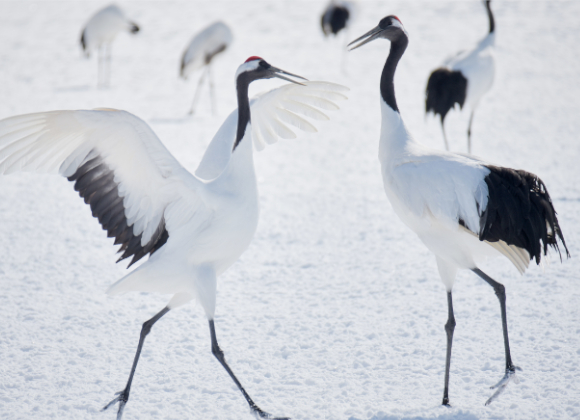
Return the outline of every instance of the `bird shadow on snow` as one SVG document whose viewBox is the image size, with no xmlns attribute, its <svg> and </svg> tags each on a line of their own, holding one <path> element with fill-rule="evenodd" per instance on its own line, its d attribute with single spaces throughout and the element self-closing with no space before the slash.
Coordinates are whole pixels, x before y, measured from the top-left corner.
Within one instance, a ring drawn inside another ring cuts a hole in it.
<svg viewBox="0 0 580 420">
<path fill-rule="evenodd" d="M 457 412 L 441 414 L 439 415 L 415 416 L 411 415 L 392 415 L 381 412 L 376 414 L 367 420 L 476 420 L 479 418 L 477 416 L 471 413 L 462 411 L 457 411 Z M 349 420 L 363 420 L 362 418 L 354 417 L 350 417 Z"/>
</svg>

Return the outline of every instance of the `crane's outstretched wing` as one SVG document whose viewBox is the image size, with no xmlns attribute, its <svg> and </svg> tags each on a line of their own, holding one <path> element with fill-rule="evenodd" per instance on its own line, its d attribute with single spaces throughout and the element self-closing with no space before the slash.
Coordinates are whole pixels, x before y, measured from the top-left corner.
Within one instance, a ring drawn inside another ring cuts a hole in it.
<svg viewBox="0 0 580 420">
<path fill-rule="evenodd" d="M 165 243 L 174 226 L 188 220 L 195 212 L 199 199 L 194 191 L 196 179 L 183 168 L 165 147 L 147 124 L 129 112 L 112 110 L 94 110 L 90 111 L 57 111 L 17 116 L 0 121 L 0 175 L 21 171 L 59 173 L 75 183 L 74 187 L 91 207 L 93 216 L 97 218 L 109 237 L 116 237 L 115 244 L 121 244 L 119 261 L 132 256 L 131 265 L 149 253 L 153 253 Z M 173 226 L 167 226 L 165 218 L 166 212 L 172 212 L 171 222 Z"/>
<path fill-rule="evenodd" d="M 308 132 L 317 132 L 316 127 L 308 120 L 326 120 L 330 118 L 322 111 L 330 111 L 340 109 L 335 102 L 348 98 L 342 93 L 350 89 L 337 84 L 326 82 L 304 82 L 305 86 L 294 84 L 288 84 L 256 96 L 250 101 L 251 111 L 252 135 L 255 148 L 260 151 L 268 144 L 275 143 L 279 138 L 288 139 L 297 137 L 293 128 Z M 225 167 L 231 155 L 236 134 L 238 112 L 236 108 L 228 117 L 218 131 L 209 145 L 196 171 L 197 176 L 207 180 L 216 178 Z"/>
</svg>

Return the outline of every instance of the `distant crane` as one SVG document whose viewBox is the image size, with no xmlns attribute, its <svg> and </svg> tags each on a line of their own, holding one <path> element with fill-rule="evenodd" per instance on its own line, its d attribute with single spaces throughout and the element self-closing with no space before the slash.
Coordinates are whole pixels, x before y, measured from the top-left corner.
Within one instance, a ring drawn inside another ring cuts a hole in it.
<svg viewBox="0 0 580 420">
<path fill-rule="evenodd" d="M 238 107 L 226 120 L 208 147 L 195 175 L 188 172 L 165 147 L 146 123 L 130 113 L 115 110 L 57 111 L 17 116 L 0 121 L 0 174 L 21 171 L 59 173 L 74 183 L 74 187 L 90 206 L 93 214 L 123 252 L 119 260 L 132 257 L 129 267 L 149 253 L 150 259 L 110 287 L 107 294 L 114 295 L 129 291 L 155 292 L 174 295 L 166 307 L 143 324 L 137 349 L 126 387 L 104 409 L 120 403 L 116 419 L 120 420 L 129 397 L 132 381 L 145 339 L 154 324 L 171 310 L 197 298 L 204 309 L 209 322 L 212 352 L 243 394 L 255 416 L 267 419 L 273 418 L 254 403 L 228 365 L 217 341 L 214 325 L 217 277 L 233 264 L 250 244 L 258 223 L 258 192 L 253 160 L 252 139 L 259 149 L 282 138 L 296 138 L 291 126 L 310 132 L 317 130 L 305 117 L 321 120 L 329 118 L 318 109 L 339 109 L 334 102 L 345 98 L 343 86 L 322 82 L 297 82 L 288 77 L 304 79 L 272 66 L 255 55 L 240 66 L 235 76 Z M 293 82 L 249 100 L 248 89 L 251 82 L 274 77 Z"/>
<path fill-rule="evenodd" d="M 462 108 L 467 103 L 471 110 L 467 134 L 468 140 L 468 153 L 471 153 L 471 130 L 474 113 L 483 95 L 490 90 L 493 83 L 495 68 L 493 51 L 495 43 L 495 26 L 493 14 L 490 6 L 491 0 L 484 1 L 489 20 L 489 32 L 471 51 L 461 52 L 446 62 L 443 67 L 433 71 L 428 80 L 426 91 L 426 111 L 440 116 L 441 124 L 446 150 L 450 150 L 444 126 L 444 121 L 448 112 L 457 104 Z"/>
<path fill-rule="evenodd" d="M 324 11 L 321 17 L 321 26 L 324 36 L 336 35 L 344 29 L 346 34 L 349 24 L 352 22 L 354 9 L 354 5 L 351 1 L 339 0 L 331 0 Z M 346 54 L 345 56 L 346 49 L 344 44 L 342 48 L 343 51 L 342 56 L 341 67 L 343 72 L 346 72 Z M 345 40 L 349 39 L 346 36 Z"/>
<path fill-rule="evenodd" d="M 193 114 L 197 103 L 199 93 L 206 76 L 209 83 L 212 113 L 216 112 L 214 87 L 211 72 L 211 64 L 213 59 L 219 54 L 226 50 L 233 40 L 233 36 L 231 30 L 225 23 L 219 21 L 212 24 L 193 37 L 190 43 L 184 52 L 182 56 L 180 71 L 180 76 L 185 79 L 192 73 L 201 68 L 205 68 L 198 82 L 191 109 L 189 114 Z"/>
<path fill-rule="evenodd" d="M 476 266 L 481 257 L 503 254 L 523 274 L 533 257 L 539 265 L 542 253 L 546 256 L 548 245 L 559 251 L 558 238 L 569 255 L 549 194 L 543 182 L 535 175 L 524 171 L 495 166 L 472 157 L 429 149 L 414 140 L 403 122 L 396 102 L 393 78 L 398 63 L 408 46 L 408 36 L 400 20 L 392 15 L 380 20 L 379 25 L 351 43 L 354 49 L 374 40 L 384 38 L 391 42 L 390 52 L 383 69 L 380 86 L 382 120 L 379 153 L 385 192 L 393 208 L 402 221 L 418 235 L 421 240 L 436 257 L 439 274 L 447 290 L 448 318 L 445 328 L 447 335 L 447 348 L 444 392 L 442 404 L 449 405 L 448 391 L 452 341 L 455 324 L 452 302 L 452 289 L 458 269 L 469 269 L 493 287 L 500 303 L 506 362 L 505 375 L 495 387 L 497 391 L 487 400 L 486 405 L 498 397 L 512 379 L 516 380 L 516 366 L 512 363 L 507 327 L 505 287 L 491 278 Z"/>
<path fill-rule="evenodd" d="M 126 18 L 122 10 L 117 6 L 113 4 L 102 9 L 92 16 L 83 29 L 80 41 L 82 49 L 88 58 L 91 52 L 96 49 L 98 50 L 98 87 L 108 86 L 110 82 L 111 48 L 111 44 L 119 32 L 128 31 L 133 34 L 139 32 L 139 26 Z"/>
</svg>

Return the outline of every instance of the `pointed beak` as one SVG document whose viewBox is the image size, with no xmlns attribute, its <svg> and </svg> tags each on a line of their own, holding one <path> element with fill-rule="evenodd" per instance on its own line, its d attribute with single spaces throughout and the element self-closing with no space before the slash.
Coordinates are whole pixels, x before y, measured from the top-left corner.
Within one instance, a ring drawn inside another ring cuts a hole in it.
<svg viewBox="0 0 580 420">
<path fill-rule="evenodd" d="M 308 80 L 307 79 L 302 77 L 285 71 L 272 66 L 271 65 L 270 70 L 272 72 L 272 76 L 278 78 L 297 84 L 305 86 L 304 85 L 304 84 L 297 81 L 291 79 L 283 75 L 287 75 L 296 78 L 304 80 Z"/>
<path fill-rule="evenodd" d="M 380 37 L 380 33 L 384 30 L 377 26 L 365 34 L 348 44 L 348 47 L 362 40 L 359 44 L 348 49 L 351 51 L 362 46 L 363 45 L 372 41 Z"/>
</svg>

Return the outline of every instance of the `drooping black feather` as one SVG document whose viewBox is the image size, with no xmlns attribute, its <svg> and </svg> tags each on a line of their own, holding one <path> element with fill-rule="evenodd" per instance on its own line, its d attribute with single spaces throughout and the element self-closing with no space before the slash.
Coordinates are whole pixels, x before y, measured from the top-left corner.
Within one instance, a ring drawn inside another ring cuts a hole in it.
<svg viewBox="0 0 580 420">
<path fill-rule="evenodd" d="M 488 203 L 480 218 L 480 226 L 479 239 L 494 242 L 501 240 L 507 243 L 527 250 L 531 260 L 535 258 L 536 263 L 540 263 L 542 253 L 546 256 L 548 245 L 557 250 L 561 254 L 558 243 L 558 238 L 564 247 L 568 258 L 570 256 L 556 216 L 556 212 L 544 183 L 535 175 L 525 171 L 486 165 L 490 172 L 484 179 L 488 187 L 489 193 Z"/>
<path fill-rule="evenodd" d="M 325 36 L 332 34 L 336 35 L 340 31 L 346 27 L 350 14 L 350 13 L 347 7 L 336 5 L 331 5 L 324 13 L 321 18 L 321 24 L 322 30 Z"/>
<path fill-rule="evenodd" d="M 163 218 L 149 242 L 143 246 L 141 242 L 142 235 L 134 235 L 132 226 L 128 226 L 123 203 L 123 198 L 119 196 L 118 185 L 114 181 L 114 173 L 98 155 L 82 164 L 68 180 L 75 183 L 74 188 L 84 200 L 91 207 L 92 215 L 97 218 L 103 229 L 107 231 L 109 237 L 115 237 L 115 245 L 121 245 L 119 251 L 123 253 L 117 262 L 133 256 L 128 268 L 147 254 L 152 254 L 165 244 L 169 236 Z"/>
<path fill-rule="evenodd" d="M 130 32 L 133 34 L 138 33 L 140 29 L 138 25 L 132 22 L 131 23 Z"/>
<path fill-rule="evenodd" d="M 462 109 L 466 98 L 468 81 L 460 71 L 454 71 L 444 68 L 440 68 L 433 71 L 429 77 L 426 89 L 426 112 L 432 112 L 436 115 L 440 115 L 442 124 L 447 114 L 457 103 Z"/>
</svg>

